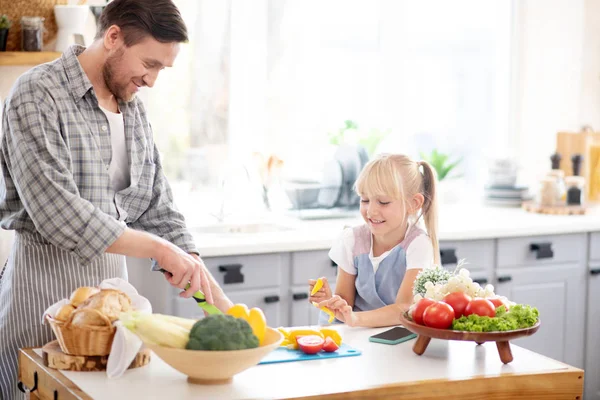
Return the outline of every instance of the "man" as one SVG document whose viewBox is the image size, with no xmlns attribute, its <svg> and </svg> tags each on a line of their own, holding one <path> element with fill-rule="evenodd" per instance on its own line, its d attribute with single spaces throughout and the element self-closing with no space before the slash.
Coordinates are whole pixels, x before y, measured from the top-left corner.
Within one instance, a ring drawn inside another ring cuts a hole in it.
<svg viewBox="0 0 600 400">
<path fill-rule="evenodd" d="M 151 258 L 162 268 L 169 283 L 181 289 L 191 286 L 180 295 L 187 298 L 201 288 L 209 301 L 225 312 L 232 304 L 201 261 L 181 214 L 174 209 L 171 190 L 165 178 L 144 107 L 135 95 L 140 87 L 152 87 L 160 71 L 172 65 L 179 51 L 180 43 L 187 41 L 187 30 L 179 12 L 171 0 L 113 0 L 105 9 L 99 20 L 98 35 L 89 47 L 74 46 L 65 52 L 59 60 L 33 68 L 18 79 L 4 105 L 0 159 L 0 215 L 2 228 L 15 230 L 15 240 L 0 282 L 0 398 L 7 400 L 17 396 L 17 348 L 40 346 L 54 339 L 51 330 L 40 323 L 44 310 L 51 304 L 70 295 L 78 286 L 96 286 L 104 279 L 116 277 L 127 278 L 125 256 Z"/>
</svg>

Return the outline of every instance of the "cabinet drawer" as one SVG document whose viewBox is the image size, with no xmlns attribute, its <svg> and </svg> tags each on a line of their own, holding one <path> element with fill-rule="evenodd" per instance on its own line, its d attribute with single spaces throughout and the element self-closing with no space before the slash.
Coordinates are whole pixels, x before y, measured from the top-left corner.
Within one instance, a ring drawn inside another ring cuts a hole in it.
<svg viewBox="0 0 600 400">
<path fill-rule="evenodd" d="M 316 279 L 323 276 L 327 277 L 330 284 L 335 283 L 335 279 L 337 271 L 337 267 L 328 256 L 328 251 L 305 251 L 301 252 L 296 252 L 292 253 L 292 284 L 297 285 L 306 285 L 308 288 L 308 279 Z"/>
<path fill-rule="evenodd" d="M 441 241 L 439 245 L 440 249 L 440 256 L 442 265 L 448 269 L 453 270 L 459 260 L 464 259 L 468 265 L 464 266 L 471 271 L 492 271 L 494 266 L 494 240 L 488 240 L 448 241 Z"/>
<path fill-rule="evenodd" d="M 600 260 L 600 232 L 595 232 L 590 235 L 590 260 Z"/>
<path fill-rule="evenodd" d="M 547 265 L 555 263 L 576 262 L 585 262 L 586 254 L 586 234 L 557 235 L 523 237 L 498 239 L 498 267 Z"/>
<path fill-rule="evenodd" d="M 275 254 L 246 255 L 238 256 L 207 258 L 203 259 L 204 263 L 225 291 L 274 286 L 279 286 L 281 283 L 282 269 L 287 268 L 289 256 L 288 253 L 279 253 Z"/>
</svg>

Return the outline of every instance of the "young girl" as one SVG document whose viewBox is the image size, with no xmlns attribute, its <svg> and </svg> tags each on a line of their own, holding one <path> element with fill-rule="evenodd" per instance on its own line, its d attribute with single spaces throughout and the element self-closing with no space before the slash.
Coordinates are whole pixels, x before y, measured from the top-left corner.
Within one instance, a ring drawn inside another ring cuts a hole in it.
<svg viewBox="0 0 600 400">
<path fill-rule="evenodd" d="M 416 162 L 404 155 L 384 154 L 369 162 L 362 171 L 356 182 L 356 190 L 361 199 L 360 212 L 366 224 L 344 230 L 328 255 L 339 266 L 334 296 L 327 281 L 323 279 L 323 287 L 309 300 L 335 312 L 336 319 L 351 326 L 380 327 L 400 324 L 399 316 L 407 309 L 412 301 L 413 283 L 418 272 L 422 269 L 439 263 L 439 249 L 437 237 L 437 222 L 436 179 L 433 169 L 427 162 L 421 161 Z M 418 226 L 422 219 L 425 223 L 427 233 Z M 320 321 L 326 321 L 325 314 L 321 313 Z M 316 281 L 309 280 L 310 290 Z"/>
</svg>

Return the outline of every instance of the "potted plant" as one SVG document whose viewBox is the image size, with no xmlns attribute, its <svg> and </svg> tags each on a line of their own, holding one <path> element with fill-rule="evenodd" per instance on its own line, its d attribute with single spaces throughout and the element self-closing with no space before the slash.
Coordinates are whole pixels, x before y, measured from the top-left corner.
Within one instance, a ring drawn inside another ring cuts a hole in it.
<svg viewBox="0 0 600 400">
<path fill-rule="evenodd" d="M 439 199 L 441 203 L 457 203 L 460 191 L 459 184 L 456 180 L 462 176 L 461 174 L 456 174 L 456 169 L 462 161 L 462 158 L 452 161 L 450 160 L 450 156 L 434 149 L 427 155 L 421 152 L 420 155 L 423 160 L 428 162 L 436 172 L 439 183 L 438 190 Z"/>
<path fill-rule="evenodd" d="M 0 51 L 6 51 L 6 46 L 8 37 L 8 33 L 9 29 L 11 26 L 11 22 L 7 15 L 6 16 L 5 14 L 0 16 Z"/>
</svg>

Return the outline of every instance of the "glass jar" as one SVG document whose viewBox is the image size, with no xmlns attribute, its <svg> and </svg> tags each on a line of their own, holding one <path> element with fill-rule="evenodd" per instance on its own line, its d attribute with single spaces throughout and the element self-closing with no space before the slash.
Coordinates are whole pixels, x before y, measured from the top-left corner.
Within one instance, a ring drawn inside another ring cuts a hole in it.
<svg viewBox="0 0 600 400">
<path fill-rule="evenodd" d="M 565 204 L 566 200 L 566 190 L 564 178 L 564 171 L 557 169 L 553 169 L 548 172 L 547 176 L 555 179 L 557 187 L 557 195 L 556 204 Z"/>
<path fill-rule="evenodd" d="M 42 17 L 30 16 L 23 16 L 20 21 L 21 25 L 21 47 L 22 51 L 42 51 L 43 43 L 44 21 L 46 20 Z"/>
<path fill-rule="evenodd" d="M 559 190 L 556 179 L 554 177 L 548 176 L 541 180 L 540 184 L 540 188 L 538 196 L 538 202 L 540 206 L 554 206 L 558 204 L 559 194 Z"/>
<path fill-rule="evenodd" d="M 566 204 L 572 206 L 580 206 L 584 204 L 584 200 L 585 194 L 584 195 L 585 178 L 581 176 L 570 176 L 565 178 L 565 182 L 567 194 L 566 197 Z"/>
</svg>

